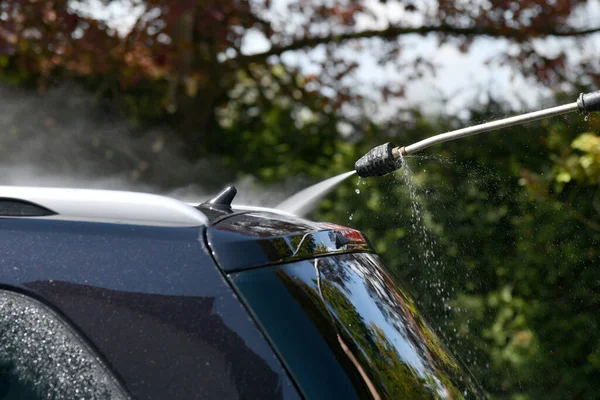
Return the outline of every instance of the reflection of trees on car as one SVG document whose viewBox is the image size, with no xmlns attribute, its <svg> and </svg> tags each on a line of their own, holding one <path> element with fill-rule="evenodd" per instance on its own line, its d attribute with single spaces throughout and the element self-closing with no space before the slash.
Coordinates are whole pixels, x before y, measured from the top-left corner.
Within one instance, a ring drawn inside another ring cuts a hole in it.
<svg viewBox="0 0 600 400">
<path fill-rule="evenodd" d="M 327 310 L 346 345 L 360 366 L 359 370 L 366 373 L 375 387 L 378 394 L 384 397 L 395 398 L 406 396 L 428 397 L 452 393 L 461 397 L 463 392 L 452 385 L 452 378 L 456 382 L 459 367 L 420 318 L 419 323 L 415 320 L 416 310 L 409 310 L 400 295 L 394 295 L 395 287 L 389 280 L 385 281 L 383 272 L 379 270 L 371 255 L 365 254 L 342 255 L 335 259 L 316 259 L 315 264 L 322 279 L 317 275 L 310 283 L 303 279 L 303 283 L 316 302 L 318 297 L 326 304 Z M 364 305 L 372 302 L 378 307 L 384 320 L 378 323 L 379 317 L 357 309 L 356 305 Z M 397 347 L 400 341 L 410 348 L 418 349 L 414 354 L 416 359 Z M 358 286 L 364 286 L 369 298 L 357 297 Z M 357 262 L 353 257 L 359 258 L 361 262 Z"/>
</svg>

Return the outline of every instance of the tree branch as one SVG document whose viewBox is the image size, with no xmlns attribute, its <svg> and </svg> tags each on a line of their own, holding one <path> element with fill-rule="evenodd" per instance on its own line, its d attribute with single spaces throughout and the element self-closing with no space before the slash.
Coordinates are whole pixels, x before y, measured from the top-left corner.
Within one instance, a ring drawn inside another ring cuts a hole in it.
<svg viewBox="0 0 600 400">
<path fill-rule="evenodd" d="M 439 33 L 457 36 L 461 35 L 470 37 L 477 36 L 485 36 L 518 40 L 524 40 L 533 37 L 544 37 L 548 36 L 561 37 L 571 37 L 584 36 L 600 32 L 600 27 L 591 29 L 564 31 L 550 29 L 536 30 L 531 33 L 527 33 L 520 29 L 499 29 L 487 27 L 460 28 L 444 25 L 437 26 L 409 27 L 391 27 L 381 30 L 367 30 L 342 34 L 306 38 L 297 40 L 287 45 L 273 47 L 269 50 L 264 52 L 250 55 L 243 55 L 227 61 L 234 63 L 248 63 L 261 61 L 271 56 L 276 56 L 288 51 L 298 50 L 309 47 L 314 47 L 320 44 L 339 43 L 354 39 L 373 38 L 380 38 L 390 40 L 400 36 L 412 34 L 424 35 L 432 33 Z"/>
</svg>

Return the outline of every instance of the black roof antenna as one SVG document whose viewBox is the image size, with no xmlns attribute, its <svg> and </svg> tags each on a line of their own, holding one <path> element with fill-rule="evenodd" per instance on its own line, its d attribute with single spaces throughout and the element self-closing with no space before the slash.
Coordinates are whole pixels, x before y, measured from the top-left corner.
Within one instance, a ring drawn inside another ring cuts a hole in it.
<svg viewBox="0 0 600 400">
<path fill-rule="evenodd" d="M 213 207 L 218 208 L 224 208 L 228 209 L 231 208 L 231 204 L 237 193 L 237 189 L 233 186 L 228 186 L 213 198 L 206 203 L 209 204 Z"/>
</svg>

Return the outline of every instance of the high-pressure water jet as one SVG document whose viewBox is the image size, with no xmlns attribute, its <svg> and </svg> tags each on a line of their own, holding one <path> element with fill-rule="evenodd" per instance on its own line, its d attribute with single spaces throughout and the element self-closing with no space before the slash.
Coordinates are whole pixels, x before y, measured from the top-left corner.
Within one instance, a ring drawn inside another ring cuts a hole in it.
<svg viewBox="0 0 600 400">
<path fill-rule="evenodd" d="M 372 149 L 368 152 L 355 163 L 355 170 L 360 177 L 382 176 L 402 167 L 403 161 L 403 156 L 415 153 L 433 145 L 481 133 L 534 121 L 548 117 L 565 114 L 576 111 L 586 114 L 600 111 L 600 90 L 580 94 L 577 101 L 569 104 L 558 106 L 477 125 L 439 134 L 407 146 L 399 147 L 389 142 Z"/>
</svg>

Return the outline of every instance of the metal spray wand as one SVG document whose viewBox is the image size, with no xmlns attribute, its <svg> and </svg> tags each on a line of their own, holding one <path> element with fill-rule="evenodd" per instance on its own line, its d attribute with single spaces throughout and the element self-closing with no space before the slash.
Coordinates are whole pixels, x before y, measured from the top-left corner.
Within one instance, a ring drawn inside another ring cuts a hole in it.
<svg viewBox="0 0 600 400">
<path fill-rule="evenodd" d="M 600 90 L 585 94 L 581 93 L 576 102 L 539 111 L 532 112 L 460 129 L 433 136 L 408 146 L 398 147 L 389 142 L 372 149 L 355 163 L 355 170 L 360 177 L 381 176 L 393 171 L 402 167 L 401 158 L 406 155 L 412 154 L 434 145 L 468 136 L 516 125 L 518 125 L 552 116 L 560 115 L 576 111 L 586 114 L 600 111 Z"/>
</svg>

